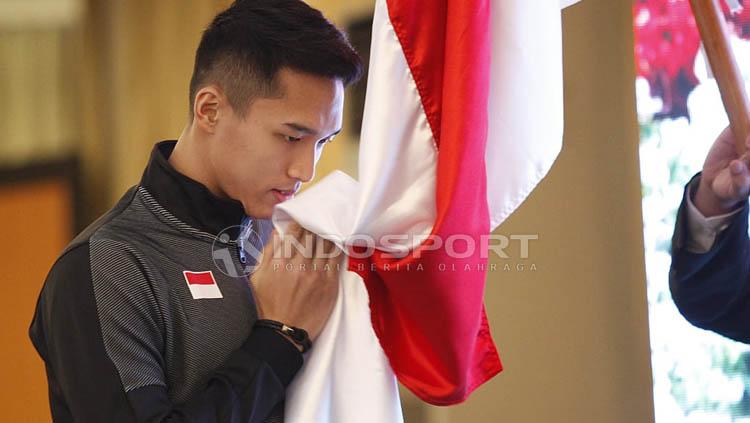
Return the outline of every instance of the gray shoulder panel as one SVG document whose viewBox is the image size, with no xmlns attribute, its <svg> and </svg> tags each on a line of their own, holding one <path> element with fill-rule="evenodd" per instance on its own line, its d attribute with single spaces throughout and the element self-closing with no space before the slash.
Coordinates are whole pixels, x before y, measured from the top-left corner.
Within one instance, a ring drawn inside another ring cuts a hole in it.
<svg viewBox="0 0 750 423">
<path fill-rule="evenodd" d="M 166 386 L 163 358 L 164 342 L 164 324 L 154 291 L 146 274 L 145 261 L 133 247 L 123 242 L 107 239 L 97 238 L 90 241 L 90 263 L 93 287 L 102 335 L 107 353 L 117 368 L 126 392 L 136 388 L 151 385 Z"/>
</svg>

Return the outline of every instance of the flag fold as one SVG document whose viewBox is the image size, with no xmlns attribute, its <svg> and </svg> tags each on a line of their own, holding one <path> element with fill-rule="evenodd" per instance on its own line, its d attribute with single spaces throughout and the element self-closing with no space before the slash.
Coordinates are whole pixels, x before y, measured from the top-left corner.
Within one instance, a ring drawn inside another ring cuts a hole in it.
<svg viewBox="0 0 750 423">
<path fill-rule="evenodd" d="M 358 180 L 336 171 L 292 200 L 276 206 L 274 223 L 281 232 L 292 219 L 315 233 L 332 240 L 348 251 L 347 270 L 341 273 L 339 298 L 328 322 L 287 393 L 286 420 L 294 422 L 377 422 L 402 420 L 396 379 L 426 402 L 443 405 L 461 402 L 476 388 L 503 369 L 491 336 L 483 303 L 489 253 L 486 236 L 511 214 L 548 172 L 562 145 L 562 77 L 560 19 L 560 0 L 538 0 L 532 4 L 521 0 L 443 0 L 431 2 L 429 7 L 416 0 L 377 0 L 375 6 L 369 75 L 360 147 Z"/>
</svg>

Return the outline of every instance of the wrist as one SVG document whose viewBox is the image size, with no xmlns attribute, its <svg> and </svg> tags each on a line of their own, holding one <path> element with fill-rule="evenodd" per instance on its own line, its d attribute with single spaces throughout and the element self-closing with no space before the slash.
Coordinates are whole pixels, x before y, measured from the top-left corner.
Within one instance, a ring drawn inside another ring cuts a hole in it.
<svg viewBox="0 0 750 423">
<path fill-rule="evenodd" d="M 280 331 L 276 330 L 276 334 L 277 333 L 283 337 L 299 351 L 302 353 L 305 352 L 302 346 L 298 344 L 290 337 L 284 333 Z"/>
<path fill-rule="evenodd" d="M 295 346 L 299 351 L 303 353 L 309 350 L 312 346 L 312 344 L 308 334 L 305 330 L 297 327 L 287 325 L 278 321 L 266 319 L 260 319 L 255 322 L 255 326 L 268 328 L 272 329 L 281 335 Z"/>
</svg>

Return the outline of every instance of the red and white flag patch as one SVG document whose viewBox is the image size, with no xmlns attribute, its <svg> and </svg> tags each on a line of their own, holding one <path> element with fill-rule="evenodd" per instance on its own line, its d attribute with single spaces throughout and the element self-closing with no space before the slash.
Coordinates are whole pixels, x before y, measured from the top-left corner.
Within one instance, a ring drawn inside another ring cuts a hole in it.
<svg viewBox="0 0 750 423">
<path fill-rule="evenodd" d="M 196 299 L 203 299 L 224 298 L 211 271 L 200 271 L 196 272 L 190 271 L 183 271 L 186 282 L 193 298 Z"/>
</svg>

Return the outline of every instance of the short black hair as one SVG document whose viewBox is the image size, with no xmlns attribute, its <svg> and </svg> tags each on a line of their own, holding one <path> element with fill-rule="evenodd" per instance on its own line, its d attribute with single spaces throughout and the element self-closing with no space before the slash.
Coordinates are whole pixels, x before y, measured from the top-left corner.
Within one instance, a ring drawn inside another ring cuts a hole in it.
<svg viewBox="0 0 750 423">
<path fill-rule="evenodd" d="M 201 88 L 212 83 L 218 84 L 223 90 L 235 113 L 243 114 L 254 98 L 278 95 L 279 88 L 276 79 L 278 71 L 285 67 L 304 73 L 341 80 L 345 86 L 358 80 L 361 76 L 363 67 L 361 59 L 344 34 L 323 16 L 321 12 L 298 0 L 236 0 L 231 6 L 216 16 L 203 34 L 196 52 L 194 68 L 190 84 L 190 115 L 192 116 L 196 92 Z"/>
</svg>

